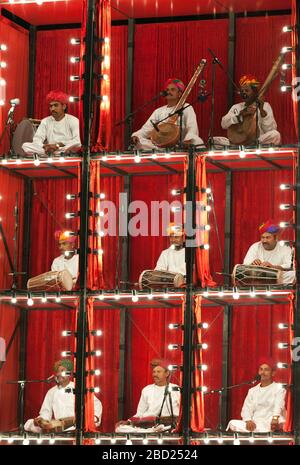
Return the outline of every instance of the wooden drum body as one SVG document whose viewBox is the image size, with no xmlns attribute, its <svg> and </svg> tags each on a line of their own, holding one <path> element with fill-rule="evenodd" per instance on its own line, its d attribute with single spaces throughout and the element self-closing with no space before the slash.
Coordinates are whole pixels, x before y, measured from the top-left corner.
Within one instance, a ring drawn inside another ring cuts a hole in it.
<svg viewBox="0 0 300 465">
<path fill-rule="evenodd" d="M 146 270 L 141 273 L 139 280 L 139 285 L 140 289 L 159 289 L 159 290 L 167 288 L 178 288 L 182 287 L 185 283 L 185 279 L 183 275 L 179 273 L 157 270 Z"/>
<path fill-rule="evenodd" d="M 41 291 L 39 290 L 48 291 L 68 291 L 72 290 L 73 286 L 73 280 L 71 275 L 69 271 L 65 269 L 61 271 L 50 271 L 29 279 L 27 285 L 28 290 L 33 291 Z"/>
<path fill-rule="evenodd" d="M 251 286 L 278 285 L 283 284 L 283 275 L 282 271 L 274 268 L 252 265 L 247 265 L 237 264 L 233 270 L 232 277 L 233 285 L 238 287 Z"/>
</svg>

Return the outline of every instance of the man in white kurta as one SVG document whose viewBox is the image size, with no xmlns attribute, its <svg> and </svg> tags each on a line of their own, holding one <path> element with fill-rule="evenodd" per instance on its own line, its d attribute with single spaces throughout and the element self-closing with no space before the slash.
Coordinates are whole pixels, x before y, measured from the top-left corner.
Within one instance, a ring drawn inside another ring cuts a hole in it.
<svg viewBox="0 0 300 465">
<path fill-rule="evenodd" d="M 231 420 L 226 429 L 238 432 L 268 432 L 282 429 L 284 425 L 286 417 L 285 402 L 286 391 L 281 384 L 273 381 L 273 377 L 275 373 L 275 368 L 273 363 L 268 358 L 264 358 L 259 364 L 259 369 L 258 373 L 261 378 L 261 382 L 249 390 L 244 402 L 241 413 L 242 420 Z"/>
<path fill-rule="evenodd" d="M 155 270 L 167 271 L 182 274 L 184 277 L 186 274 L 185 251 L 184 242 L 184 235 L 182 227 L 178 226 L 171 222 L 168 228 L 168 232 L 170 239 L 170 247 L 162 251 L 160 255 L 156 265 Z"/>
<path fill-rule="evenodd" d="M 51 91 L 47 96 L 47 102 L 49 105 L 51 115 L 43 119 L 42 120 L 33 138 L 33 142 L 27 142 L 22 145 L 23 152 L 30 154 L 34 154 L 42 156 L 46 156 L 48 154 L 59 154 L 69 151 L 76 151 L 81 145 L 79 127 L 79 120 L 74 116 L 70 115 L 65 112 L 67 107 L 68 100 L 68 96 L 64 93 L 60 91 Z"/>
<path fill-rule="evenodd" d="M 250 105 L 247 103 L 259 89 L 259 81 L 253 76 L 247 75 L 249 76 L 243 76 L 240 80 L 240 93 L 244 101 L 243 103 L 239 103 L 232 106 L 229 111 L 222 119 L 221 124 L 222 128 L 226 130 L 233 125 L 242 122 L 245 115 L 253 114 L 256 112 L 256 108 L 255 104 Z M 280 133 L 277 130 L 277 126 L 271 106 L 268 102 L 261 100 L 258 106 L 258 120 L 259 134 L 258 141 L 262 144 L 270 144 L 279 145 L 281 141 Z M 227 146 L 231 144 L 228 138 L 219 136 L 214 138 L 214 144 Z"/>
<path fill-rule="evenodd" d="M 293 256 L 292 249 L 286 245 L 280 245 L 278 238 L 280 231 L 280 227 L 273 220 L 269 220 L 259 226 L 259 232 L 261 236 L 261 240 L 251 245 L 244 259 L 244 265 L 254 265 L 275 268 L 283 271 L 283 284 L 293 284 L 295 280 L 295 271 L 292 270 L 293 264 Z"/>
<path fill-rule="evenodd" d="M 160 149 L 151 141 L 151 134 L 154 129 L 154 127 L 151 121 L 156 124 L 173 113 L 178 102 L 184 90 L 185 86 L 179 79 L 171 78 L 165 83 L 165 88 L 168 93 L 166 96 L 167 104 L 158 108 L 152 113 L 150 117 L 142 127 L 142 128 L 132 134 L 131 137 L 134 145 L 136 149 L 141 150 Z M 187 146 L 191 144 L 196 145 L 204 145 L 203 141 L 199 136 L 196 114 L 192 106 L 189 106 L 186 102 L 182 115 L 182 142 Z M 180 125 L 180 117 L 177 117 L 176 125 Z"/>
<path fill-rule="evenodd" d="M 76 236 L 69 236 L 67 231 L 55 231 L 55 237 L 58 241 L 58 245 L 61 255 L 53 260 L 51 267 L 51 271 L 59 271 L 68 270 L 71 275 L 73 279 L 73 285 L 75 285 L 78 277 L 79 263 L 79 255 L 75 252 L 75 248 Z"/>
<path fill-rule="evenodd" d="M 162 359 L 156 359 L 151 361 L 153 384 L 148 385 L 142 389 L 141 396 L 138 404 L 137 411 L 132 420 L 124 421 L 119 422 L 116 426 L 116 432 L 128 432 L 132 431 L 137 432 L 147 431 L 148 432 L 153 430 L 153 428 L 139 428 L 134 426 L 134 418 L 159 417 L 179 417 L 180 401 L 180 391 L 178 385 L 169 382 L 170 372 L 168 369 L 168 362 Z"/>
<path fill-rule="evenodd" d="M 69 360 L 60 360 L 54 364 L 55 382 L 56 380 L 57 385 L 50 389 L 47 393 L 45 397 L 39 413 L 39 417 L 27 421 L 24 426 L 25 431 L 28 431 L 36 433 L 41 433 L 43 429 L 47 429 L 47 423 L 54 419 L 59 420 L 74 417 L 74 423 L 75 421 L 75 407 L 74 382 L 70 381 L 70 375 L 63 372 L 73 371 L 73 363 Z M 94 408 L 95 426 L 101 425 L 102 405 L 99 399 L 94 395 Z M 67 429 L 74 429 L 74 426 Z M 43 421 L 43 428 L 41 427 Z"/>
</svg>

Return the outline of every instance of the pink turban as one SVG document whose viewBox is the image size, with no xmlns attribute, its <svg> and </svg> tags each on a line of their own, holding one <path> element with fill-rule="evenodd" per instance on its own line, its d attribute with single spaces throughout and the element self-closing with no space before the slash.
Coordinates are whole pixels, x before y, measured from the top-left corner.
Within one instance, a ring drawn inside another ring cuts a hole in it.
<svg viewBox="0 0 300 465">
<path fill-rule="evenodd" d="M 71 243 L 75 242 L 76 240 L 76 236 L 69 236 L 67 230 L 59 230 L 55 232 L 55 239 L 58 241 L 65 241 Z"/>
<path fill-rule="evenodd" d="M 165 83 L 165 89 L 171 84 L 175 84 L 176 87 L 182 92 L 184 91 L 185 87 L 184 83 L 180 80 L 176 78 L 169 78 Z"/>
<path fill-rule="evenodd" d="M 279 234 L 281 231 L 281 229 L 277 223 L 273 220 L 272 219 L 268 219 L 266 222 L 262 223 L 259 227 L 259 231 L 260 235 L 261 235 L 267 232 L 271 234 Z"/>
<path fill-rule="evenodd" d="M 52 90 L 47 94 L 46 99 L 47 103 L 49 104 L 54 101 L 59 102 L 62 104 L 66 104 L 67 105 L 69 101 L 68 95 L 65 93 L 59 90 Z"/>
</svg>

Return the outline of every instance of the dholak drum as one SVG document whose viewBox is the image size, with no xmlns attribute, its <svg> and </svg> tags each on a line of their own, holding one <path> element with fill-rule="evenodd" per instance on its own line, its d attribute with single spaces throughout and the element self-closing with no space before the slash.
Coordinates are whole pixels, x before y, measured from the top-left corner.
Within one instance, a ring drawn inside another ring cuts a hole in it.
<svg viewBox="0 0 300 465">
<path fill-rule="evenodd" d="M 179 273 L 157 270 L 146 270 L 141 273 L 139 280 L 139 285 L 140 289 L 153 289 L 174 288 L 178 288 L 183 286 L 185 282 L 185 279 L 183 275 Z"/>
<path fill-rule="evenodd" d="M 46 291 L 64 291 L 64 290 L 68 291 L 72 290 L 73 286 L 73 281 L 72 276 L 69 271 L 65 269 L 61 271 L 50 271 L 29 279 L 27 285 L 28 290 L 33 291 L 45 290 Z"/>
<path fill-rule="evenodd" d="M 274 285 L 278 285 L 283 283 L 283 275 L 282 271 L 274 268 L 252 265 L 247 265 L 237 264 L 233 270 L 232 277 L 233 285 L 242 287 L 243 286 L 253 286 Z"/>
</svg>

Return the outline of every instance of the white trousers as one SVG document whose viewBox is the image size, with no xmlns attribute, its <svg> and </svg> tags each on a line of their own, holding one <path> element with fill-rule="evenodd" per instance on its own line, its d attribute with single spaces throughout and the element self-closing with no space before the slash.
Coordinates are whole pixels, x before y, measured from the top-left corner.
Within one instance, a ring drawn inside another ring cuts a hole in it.
<svg viewBox="0 0 300 465">
<path fill-rule="evenodd" d="M 250 433 L 250 431 L 246 429 L 246 422 L 241 420 L 231 420 L 228 424 L 226 430 L 230 430 L 236 432 L 241 432 Z M 270 432 L 271 430 L 271 421 L 269 420 L 260 419 L 258 420 L 253 420 L 256 425 L 256 429 L 253 431 L 258 432 Z"/>
<path fill-rule="evenodd" d="M 270 144 L 279 145 L 281 142 L 281 137 L 280 133 L 276 130 L 272 130 L 260 135 L 258 139 L 261 144 Z M 229 139 L 225 137 L 219 136 L 213 137 L 214 145 L 219 145 L 226 146 L 231 145 Z"/>
<path fill-rule="evenodd" d="M 33 155 L 34 154 L 36 154 L 42 156 L 47 156 L 47 154 L 42 146 L 36 143 L 32 142 L 26 142 L 22 145 L 22 149 L 23 149 L 25 153 Z M 66 151 L 71 152 L 76 151 L 79 147 L 80 149 L 80 145 L 75 145 L 71 146 L 61 147 L 56 152 L 55 150 L 54 155 L 58 155 L 63 152 L 63 153 Z"/>
</svg>

